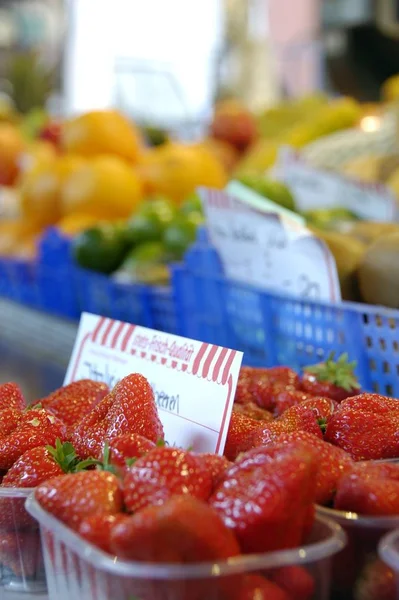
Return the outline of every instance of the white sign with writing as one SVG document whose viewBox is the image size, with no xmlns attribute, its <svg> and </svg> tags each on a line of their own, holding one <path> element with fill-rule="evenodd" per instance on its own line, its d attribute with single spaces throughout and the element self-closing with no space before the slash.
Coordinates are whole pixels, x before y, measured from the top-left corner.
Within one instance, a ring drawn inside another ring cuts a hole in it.
<svg viewBox="0 0 399 600">
<path fill-rule="evenodd" d="M 124 377 L 135 372 L 140 373 L 148 379 L 153 389 L 160 417 L 164 427 L 166 441 L 170 444 L 185 448 L 192 447 L 195 451 L 223 453 L 228 428 L 243 354 L 237 351 L 201 342 L 90 314 L 83 313 L 64 384 L 86 378 L 105 382 L 111 388 Z"/>
<path fill-rule="evenodd" d="M 272 289 L 304 298 L 335 302 L 340 300 L 340 288 L 335 261 L 326 244 L 315 236 L 307 229 L 292 221 L 285 220 L 281 215 L 259 211 L 225 192 L 203 188 L 200 192 L 206 215 L 209 234 L 211 242 L 219 253 L 226 275 L 231 279 L 267 289 Z"/>
<path fill-rule="evenodd" d="M 298 208 L 303 211 L 316 209 L 345 208 L 363 220 L 380 221 L 391 221 L 395 219 L 396 211 L 396 205 L 394 195 L 381 183 L 362 182 L 334 172 L 325 171 L 311 166 L 295 151 L 289 148 L 284 148 L 281 152 L 275 170 L 275 175 L 285 183 L 293 193 Z"/>
</svg>

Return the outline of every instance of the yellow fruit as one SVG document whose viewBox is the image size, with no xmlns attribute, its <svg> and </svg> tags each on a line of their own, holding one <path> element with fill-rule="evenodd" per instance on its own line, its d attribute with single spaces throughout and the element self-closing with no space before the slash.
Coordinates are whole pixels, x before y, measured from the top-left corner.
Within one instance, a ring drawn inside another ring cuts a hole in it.
<svg viewBox="0 0 399 600">
<path fill-rule="evenodd" d="M 35 225 L 24 219 L 25 220 L 4 220 L 0 222 L 0 255 L 3 256 L 16 255 L 19 251 L 24 249 L 30 242 L 31 246 L 33 241 L 36 238 L 38 231 Z"/>
<path fill-rule="evenodd" d="M 73 236 L 98 223 L 99 219 L 97 215 L 84 213 L 73 213 L 62 218 L 56 225 L 58 230 L 62 233 L 67 236 Z"/>
<path fill-rule="evenodd" d="M 277 143 L 271 140 L 263 139 L 259 139 L 247 153 L 242 161 L 237 165 L 236 174 L 238 176 L 245 174 L 262 174 L 267 170 L 271 168 L 275 162 L 278 154 L 278 147 Z"/>
<path fill-rule="evenodd" d="M 57 153 L 54 145 L 49 142 L 42 140 L 35 140 L 29 144 L 23 153 L 20 159 L 20 170 L 21 174 L 34 169 L 42 165 L 48 165 L 56 160 L 57 156 Z"/>
<path fill-rule="evenodd" d="M 221 163 L 209 149 L 196 145 L 191 146 L 175 143 L 171 143 L 148 151 L 143 155 L 137 168 L 144 185 L 146 191 L 151 194 L 161 194 L 179 203 L 192 194 L 199 185 L 221 189 L 227 184 L 227 175 Z"/>
<path fill-rule="evenodd" d="M 64 156 L 46 164 L 39 164 L 25 173 L 21 179 L 20 184 L 21 207 L 23 215 L 32 221 L 43 227 L 51 225 L 57 222 L 60 218 L 62 214 L 61 199 L 61 193 L 64 182 L 71 174 L 80 168 L 84 163 L 83 159 L 71 156 Z"/>
<path fill-rule="evenodd" d="M 123 160 L 114 156 L 101 156 L 93 159 L 74 172 L 65 181 L 62 192 L 62 214 L 67 215 L 75 212 L 95 214 L 101 219 L 123 218 L 132 215 L 142 198 L 142 188 L 138 177 L 132 167 Z"/>
<path fill-rule="evenodd" d="M 121 114 L 112 110 L 96 111 L 86 113 L 65 123 L 62 130 L 61 144 L 65 151 L 89 157 L 107 154 L 119 156 L 129 161 L 136 162 L 141 150 L 141 140 L 139 132 L 132 123 Z"/>
<path fill-rule="evenodd" d="M 387 102 L 393 102 L 399 99 L 399 75 L 394 75 L 386 80 L 383 85 L 381 91 L 382 99 Z"/>
</svg>

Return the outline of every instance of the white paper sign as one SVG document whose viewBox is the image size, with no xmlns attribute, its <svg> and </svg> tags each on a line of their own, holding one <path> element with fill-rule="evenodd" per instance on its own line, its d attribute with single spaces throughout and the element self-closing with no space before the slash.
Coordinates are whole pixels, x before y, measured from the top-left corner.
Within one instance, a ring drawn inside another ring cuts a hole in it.
<svg viewBox="0 0 399 600">
<path fill-rule="evenodd" d="M 396 205 L 394 195 L 383 184 L 358 181 L 333 172 L 326 171 L 312 167 L 298 153 L 291 149 L 284 148 L 281 152 L 275 170 L 275 175 L 289 187 L 293 194 L 297 205 L 300 210 L 305 211 L 320 208 L 326 209 L 340 207 L 346 208 L 361 219 L 373 221 L 391 221 L 395 219 L 396 211 Z"/>
<path fill-rule="evenodd" d="M 207 225 L 211 241 L 219 254 L 225 270 L 225 274 L 232 279 L 267 289 L 272 289 L 304 298 L 335 302 L 340 300 L 340 288 L 335 261 L 326 244 L 315 236 L 307 229 L 292 221 L 288 222 L 281 215 L 261 212 L 222 191 L 201 188 L 200 192 L 207 220 Z"/>
<path fill-rule="evenodd" d="M 194 451 L 223 453 L 243 354 L 240 352 L 90 314 L 83 313 L 64 384 L 86 378 L 106 382 L 111 389 L 122 378 L 134 372 L 140 373 L 148 379 L 154 391 L 160 418 L 164 427 L 165 439 L 169 444 L 185 448 L 193 447 Z"/>
</svg>

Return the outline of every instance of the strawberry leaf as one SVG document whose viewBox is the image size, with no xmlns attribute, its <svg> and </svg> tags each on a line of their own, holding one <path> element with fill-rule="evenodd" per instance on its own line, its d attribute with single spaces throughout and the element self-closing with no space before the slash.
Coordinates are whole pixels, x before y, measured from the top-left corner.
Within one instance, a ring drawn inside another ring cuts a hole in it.
<svg viewBox="0 0 399 600">
<path fill-rule="evenodd" d="M 325 361 L 315 365 L 305 367 L 304 371 L 315 376 L 318 381 L 324 383 L 329 383 L 350 392 L 359 388 L 360 386 L 359 382 L 356 377 L 354 371 L 357 365 L 356 361 L 348 362 L 348 353 L 343 353 L 335 362 L 335 353 L 331 352 Z"/>
</svg>

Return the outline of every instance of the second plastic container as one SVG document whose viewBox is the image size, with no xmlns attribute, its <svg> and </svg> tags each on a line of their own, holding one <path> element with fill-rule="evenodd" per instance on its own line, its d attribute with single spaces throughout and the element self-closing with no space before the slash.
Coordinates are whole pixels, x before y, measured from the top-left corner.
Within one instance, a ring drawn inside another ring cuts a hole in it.
<svg viewBox="0 0 399 600">
<path fill-rule="evenodd" d="M 316 519 L 308 544 L 302 548 L 259 555 L 248 555 L 213 564 L 177 565 L 158 565 L 118 560 L 90 545 L 59 521 L 42 509 L 32 495 L 26 502 L 27 510 L 40 524 L 49 595 L 49 600 L 68 600 L 72 598 L 90 600 L 156 600 L 227 600 L 236 599 L 242 576 L 250 573 L 267 575 L 281 568 L 296 565 L 304 567 L 314 580 L 314 589 L 312 600 L 328 600 L 330 591 L 330 571 L 331 557 L 344 547 L 345 535 L 341 528 L 330 520 L 321 518 Z"/>
</svg>

